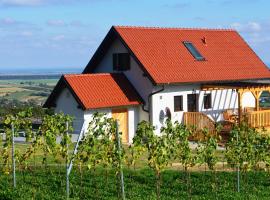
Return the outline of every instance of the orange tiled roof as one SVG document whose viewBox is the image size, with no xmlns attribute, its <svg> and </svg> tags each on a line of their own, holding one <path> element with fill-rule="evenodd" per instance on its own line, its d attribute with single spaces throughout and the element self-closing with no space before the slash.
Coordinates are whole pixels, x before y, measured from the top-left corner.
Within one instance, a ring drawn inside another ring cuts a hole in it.
<svg viewBox="0 0 270 200">
<path fill-rule="evenodd" d="M 122 106 L 133 105 L 137 105 L 141 103 L 141 99 L 138 94 L 128 80 L 123 74 L 89 74 L 85 75 L 64 75 L 64 77 L 70 86 L 81 101 L 86 109 L 100 108 L 109 107 Z"/>
<path fill-rule="evenodd" d="M 138 105 L 142 103 L 141 97 L 139 95 L 128 80 L 123 74 L 110 74 L 80 74 L 64 75 L 56 86 L 50 97 L 48 99 L 44 106 L 47 107 L 52 107 L 53 104 L 63 87 L 66 87 L 70 89 L 73 95 L 78 102 L 84 109 L 107 108 L 112 107 L 134 105 Z M 67 86 L 62 86 L 64 82 Z"/>
<path fill-rule="evenodd" d="M 266 66 L 236 31 L 223 29 L 195 29 L 173 28 L 156 28 L 134 27 L 125 27 L 117 26 L 113 27 L 133 53 L 145 69 L 153 81 L 158 84 L 167 83 L 205 82 L 214 81 L 219 81 L 242 80 L 253 79 L 270 78 L 270 72 Z M 191 41 L 205 59 L 205 61 L 197 61 L 186 48 L 183 44 L 183 41 Z M 205 38 L 206 43 L 203 42 L 203 38 Z"/>
</svg>

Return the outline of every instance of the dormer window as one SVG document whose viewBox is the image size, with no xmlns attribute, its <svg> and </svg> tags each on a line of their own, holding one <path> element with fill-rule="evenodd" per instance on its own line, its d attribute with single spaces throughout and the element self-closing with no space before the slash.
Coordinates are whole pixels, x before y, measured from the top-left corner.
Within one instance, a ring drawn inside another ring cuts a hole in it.
<svg viewBox="0 0 270 200">
<path fill-rule="evenodd" d="M 195 47 L 192 43 L 188 41 L 184 41 L 183 43 L 188 50 L 197 61 L 204 61 L 205 59 Z"/>
<path fill-rule="evenodd" d="M 114 53 L 113 56 L 113 70 L 116 71 L 125 71 L 130 69 L 130 54 L 128 53 Z"/>
</svg>

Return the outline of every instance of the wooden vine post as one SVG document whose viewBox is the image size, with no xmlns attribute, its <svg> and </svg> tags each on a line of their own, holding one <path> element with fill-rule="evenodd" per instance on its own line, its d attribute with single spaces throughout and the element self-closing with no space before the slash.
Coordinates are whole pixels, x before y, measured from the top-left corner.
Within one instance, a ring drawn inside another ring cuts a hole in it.
<svg viewBox="0 0 270 200">
<path fill-rule="evenodd" d="M 241 90 L 239 90 L 237 91 L 238 95 L 238 122 L 239 126 L 242 120 L 242 101 L 243 91 Z"/>
<path fill-rule="evenodd" d="M 16 169 L 15 154 L 15 150 L 14 139 L 15 131 L 14 127 L 14 123 L 11 124 L 12 131 L 11 135 L 12 139 L 12 163 L 13 179 L 13 187 L 16 188 Z"/>
<path fill-rule="evenodd" d="M 119 131 L 119 123 L 116 119 L 116 134 L 118 154 L 119 167 L 119 171 L 121 186 L 121 190 L 122 200 L 125 200 L 125 196 L 124 181 L 123 171 L 122 166 L 121 157 L 122 149 L 120 140 Z"/>
<path fill-rule="evenodd" d="M 66 198 L 69 199 L 70 188 L 69 179 L 69 162 L 68 153 L 69 145 L 67 141 L 66 143 L 66 150 L 67 148 L 66 152 L 67 150 L 66 154 L 67 152 L 66 159 Z M 70 122 L 66 121 L 66 136 L 68 139 L 69 135 L 69 123 Z"/>
<path fill-rule="evenodd" d="M 237 168 L 237 192 L 240 192 L 240 169 L 239 164 L 240 166 L 239 162 L 239 158 L 238 157 Z M 236 134 L 237 144 L 238 146 L 239 144 L 239 132 L 236 132 L 237 136 Z M 239 157 L 239 154 L 238 155 Z"/>
</svg>

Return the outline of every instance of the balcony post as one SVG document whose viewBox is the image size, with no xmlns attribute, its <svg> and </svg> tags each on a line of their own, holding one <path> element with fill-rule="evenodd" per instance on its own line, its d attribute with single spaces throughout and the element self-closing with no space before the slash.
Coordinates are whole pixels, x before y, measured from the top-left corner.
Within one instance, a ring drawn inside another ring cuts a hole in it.
<svg viewBox="0 0 270 200">
<path fill-rule="evenodd" d="M 243 91 L 239 89 L 237 90 L 238 96 L 238 124 L 242 123 L 241 122 L 242 114 L 242 101 Z"/>
<path fill-rule="evenodd" d="M 260 105 L 259 104 L 259 100 L 261 92 L 262 91 L 256 90 L 255 91 L 251 91 L 255 99 L 255 111 L 259 111 Z"/>
</svg>

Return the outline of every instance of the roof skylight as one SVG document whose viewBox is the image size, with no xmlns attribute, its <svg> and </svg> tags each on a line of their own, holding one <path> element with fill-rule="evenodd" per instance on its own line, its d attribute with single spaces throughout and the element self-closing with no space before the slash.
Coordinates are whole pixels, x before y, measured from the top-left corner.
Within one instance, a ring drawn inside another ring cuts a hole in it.
<svg viewBox="0 0 270 200">
<path fill-rule="evenodd" d="M 188 41 L 184 41 L 183 43 L 188 50 L 197 61 L 204 61 L 205 59 L 195 47 L 192 43 Z"/>
</svg>

